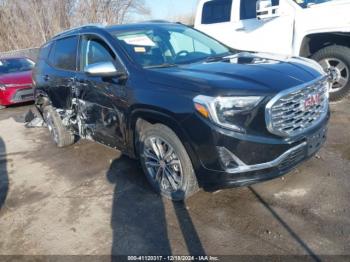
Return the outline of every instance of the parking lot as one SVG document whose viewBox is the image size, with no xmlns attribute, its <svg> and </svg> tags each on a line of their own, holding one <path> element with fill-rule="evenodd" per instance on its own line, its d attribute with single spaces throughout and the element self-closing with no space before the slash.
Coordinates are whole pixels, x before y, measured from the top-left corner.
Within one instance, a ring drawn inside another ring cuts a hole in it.
<svg viewBox="0 0 350 262">
<path fill-rule="evenodd" d="M 329 136 L 326 145 L 318 155 L 285 177 L 246 188 L 233 189 L 210 193 L 201 191 L 184 203 L 173 203 L 158 196 L 151 190 L 137 162 L 121 156 L 119 152 L 85 140 L 65 149 L 59 149 L 52 143 L 47 130 L 43 128 L 26 129 L 24 125 L 24 115 L 33 105 L 13 107 L 0 111 L 0 255 L 104 255 L 117 254 L 150 255 L 154 254 L 261 255 L 310 255 L 317 260 L 321 255 L 350 255 L 350 109 L 350 98 L 332 106 L 332 118 L 329 127 Z"/>
</svg>

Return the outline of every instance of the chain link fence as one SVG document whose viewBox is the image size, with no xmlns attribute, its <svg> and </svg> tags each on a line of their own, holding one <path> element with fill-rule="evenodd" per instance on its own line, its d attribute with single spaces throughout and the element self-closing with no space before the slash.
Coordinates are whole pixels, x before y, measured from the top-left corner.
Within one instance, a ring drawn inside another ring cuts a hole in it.
<svg viewBox="0 0 350 262">
<path fill-rule="evenodd" d="M 31 48 L 29 49 L 15 50 L 7 52 L 0 52 L 0 59 L 3 58 L 20 57 L 27 57 L 31 59 L 35 62 L 37 61 L 37 59 L 39 52 L 40 48 Z"/>
</svg>

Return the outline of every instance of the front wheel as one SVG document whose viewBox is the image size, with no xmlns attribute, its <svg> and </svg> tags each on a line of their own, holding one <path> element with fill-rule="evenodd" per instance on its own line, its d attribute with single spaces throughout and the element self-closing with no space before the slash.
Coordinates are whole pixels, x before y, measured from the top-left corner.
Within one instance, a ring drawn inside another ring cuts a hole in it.
<svg viewBox="0 0 350 262">
<path fill-rule="evenodd" d="M 175 201 L 181 201 L 193 195 L 198 189 L 197 180 L 193 168 L 192 163 L 186 150 L 182 143 L 175 133 L 169 128 L 161 124 L 157 124 L 146 128 L 140 135 L 140 158 L 142 166 L 148 180 L 154 189 L 163 196 Z"/>
<path fill-rule="evenodd" d="M 338 101 L 345 97 L 350 91 L 350 48 L 343 46 L 339 46 L 335 45 L 333 46 L 329 46 L 322 49 L 315 53 L 312 57 L 312 59 L 318 62 L 329 76 L 329 81 L 331 82 L 331 86 L 329 92 L 331 101 Z"/>
</svg>

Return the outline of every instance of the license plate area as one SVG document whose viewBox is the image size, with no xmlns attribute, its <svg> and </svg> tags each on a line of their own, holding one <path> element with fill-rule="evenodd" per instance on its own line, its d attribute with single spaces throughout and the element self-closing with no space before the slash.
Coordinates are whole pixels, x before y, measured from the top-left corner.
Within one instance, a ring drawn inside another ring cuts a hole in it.
<svg viewBox="0 0 350 262">
<path fill-rule="evenodd" d="M 307 137 L 307 141 L 308 149 L 307 147 L 308 156 L 310 156 L 316 153 L 322 146 L 325 143 L 327 134 L 327 129 L 325 128 L 323 128 L 317 132 L 308 138 Z"/>
</svg>

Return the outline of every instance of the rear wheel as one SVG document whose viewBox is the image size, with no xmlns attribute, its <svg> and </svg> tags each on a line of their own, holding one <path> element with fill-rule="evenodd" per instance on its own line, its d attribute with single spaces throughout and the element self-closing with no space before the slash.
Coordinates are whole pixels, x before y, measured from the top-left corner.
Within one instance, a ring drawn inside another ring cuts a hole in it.
<svg viewBox="0 0 350 262">
<path fill-rule="evenodd" d="M 350 91 L 350 48 L 343 46 L 337 46 L 335 45 L 326 47 L 315 53 L 311 58 L 315 60 L 321 65 L 325 72 L 329 75 L 329 79 L 331 83 L 331 86 L 329 92 L 331 101 L 338 101 L 345 97 Z"/>
<path fill-rule="evenodd" d="M 142 131 L 140 138 L 140 158 L 142 166 L 148 180 L 154 189 L 163 196 L 175 201 L 180 201 L 189 197 L 193 194 L 198 191 L 198 185 L 191 161 L 182 143 L 175 133 L 169 128 L 161 124 L 157 124 L 148 127 Z"/>
<path fill-rule="evenodd" d="M 65 147 L 73 144 L 75 140 L 75 138 L 73 134 L 63 125 L 61 118 L 54 108 L 51 106 L 45 106 L 43 113 L 44 119 L 50 132 L 52 138 L 55 143 L 58 147 Z"/>
</svg>

